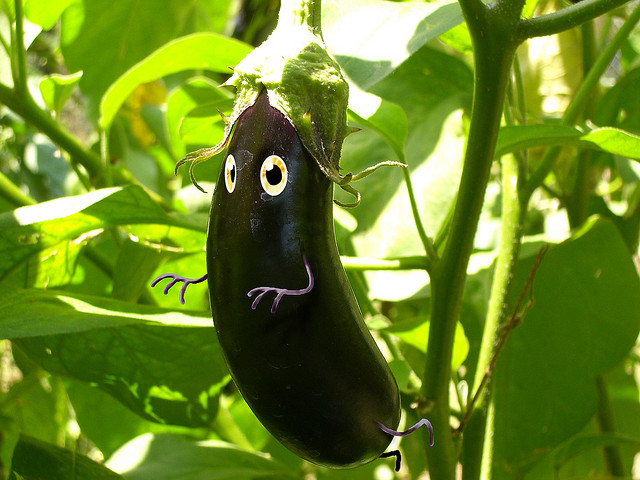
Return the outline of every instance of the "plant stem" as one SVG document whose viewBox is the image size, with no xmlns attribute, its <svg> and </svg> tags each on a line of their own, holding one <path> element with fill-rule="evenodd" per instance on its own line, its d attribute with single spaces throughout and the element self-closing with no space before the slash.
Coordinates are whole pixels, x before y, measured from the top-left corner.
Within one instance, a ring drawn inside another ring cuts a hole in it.
<svg viewBox="0 0 640 480">
<path fill-rule="evenodd" d="M 571 125 L 575 123 L 589 100 L 598 84 L 600 78 L 607 68 L 640 19 L 640 4 L 631 13 L 625 22 L 607 45 L 594 63 L 563 115 L 562 124 Z M 537 187 L 541 185 L 552 168 L 561 150 L 561 147 L 551 147 L 545 153 L 538 168 L 530 177 L 525 188 L 526 195 L 530 196 Z"/>
<path fill-rule="evenodd" d="M 492 393 L 489 394 L 487 410 L 483 442 L 483 454 L 481 459 L 480 472 L 480 478 L 483 480 L 489 480 L 493 479 L 493 472 L 494 458 L 493 454 L 494 450 L 495 428 L 495 405 Z"/>
<path fill-rule="evenodd" d="M 372 270 L 426 270 L 428 263 L 428 258 L 424 256 L 414 256 L 383 259 L 362 257 L 342 256 L 340 258 L 344 268 L 347 270 L 357 271 Z"/>
<path fill-rule="evenodd" d="M 575 180 L 570 194 L 566 202 L 566 208 L 570 225 L 578 226 L 583 224 L 588 215 L 588 201 L 592 193 L 591 181 L 591 166 L 592 150 L 583 149 L 575 158 L 576 168 Z M 586 22 L 581 26 L 582 40 L 582 50 L 583 76 L 586 77 L 593 67 L 596 56 L 595 32 L 593 22 Z M 590 95 L 588 99 L 585 101 L 584 112 L 582 120 L 591 119 L 597 95 Z"/>
<path fill-rule="evenodd" d="M 512 286 L 513 271 L 519 255 L 523 222 L 526 209 L 522 207 L 518 193 L 518 166 L 515 157 L 508 155 L 502 158 L 502 221 L 500 242 L 491 291 L 478 362 L 473 387 L 470 391 L 478 388 L 487 369 L 498 345 L 499 334 L 507 311 L 508 304 L 507 300 Z"/>
<path fill-rule="evenodd" d="M 22 0 L 15 0 L 15 25 L 13 47 L 11 52 L 12 60 L 12 70 L 14 82 L 14 88 L 18 94 L 29 95 L 27 81 L 26 50 L 24 42 L 23 7 Z"/>
<path fill-rule="evenodd" d="M 431 266 L 438 260 L 438 254 L 433 242 L 428 236 L 421 220 L 412 184 L 410 173 L 408 167 L 402 169 L 407 189 L 414 221 L 417 231 L 427 255 L 428 261 L 425 266 L 425 270 L 430 270 Z"/>
<path fill-rule="evenodd" d="M 598 407 L 596 419 L 599 427 L 602 432 L 609 433 L 613 433 L 617 432 L 616 424 L 606 382 L 605 377 L 601 375 L 596 378 L 596 388 L 598 396 Z M 621 453 L 618 445 L 608 445 L 603 447 L 603 454 L 608 473 L 613 477 L 624 477 L 629 474 L 625 469 Z"/>
<path fill-rule="evenodd" d="M 0 195 L 6 200 L 16 207 L 28 205 L 32 205 L 36 203 L 33 199 L 26 194 L 7 177 L 0 171 Z"/>
<path fill-rule="evenodd" d="M 84 167 L 95 182 L 101 177 L 102 171 L 102 166 L 100 157 L 84 147 L 78 140 L 53 119 L 46 112 L 39 108 L 35 102 L 29 96 L 25 97 L 20 95 L 12 89 L 4 85 L 0 84 L 0 101 L 1 102 L 36 128 L 45 134 L 55 143 L 68 152 L 72 159 L 80 164 Z"/>
<path fill-rule="evenodd" d="M 556 12 L 528 19 L 522 20 L 520 23 L 517 34 L 522 41 L 526 39 L 541 36 L 553 35 L 577 26 L 585 22 L 593 19 L 610 11 L 626 3 L 630 0 L 581 0 L 581 1 L 564 8 Z"/>
<path fill-rule="evenodd" d="M 517 44 L 512 35 L 519 18 L 519 11 L 514 15 L 513 5 L 517 3 L 521 7 L 523 2 L 502 2 L 491 9 L 476 0 L 465 0 L 460 2 L 474 45 L 475 74 L 474 95 L 469 133 L 458 197 L 454 209 L 449 235 L 441 258 L 432 269 L 432 303 L 426 366 L 423 382 L 423 391 L 427 407 L 432 409 L 427 414 L 439 438 L 434 447 L 427 449 L 430 478 L 435 479 L 455 479 L 457 453 L 450 431 L 449 384 L 454 331 L 458 318 L 468 262 L 471 252 L 494 154 L 508 79 L 511 65 Z"/>
<path fill-rule="evenodd" d="M 491 396 L 491 384 L 487 375 L 496 359 L 500 348 L 503 344 L 503 327 L 508 305 L 508 297 L 512 287 L 513 273 L 518 260 L 521 243 L 521 234 L 526 208 L 522 203 L 518 191 L 518 187 L 520 180 L 518 162 L 514 156 L 508 154 L 502 158 L 502 224 L 500 242 L 491 291 L 474 381 L 469 391 L 473 394 L 471 417 L 475 417 L 465 432 L 463 449 L 468 449 L 475 453 L 465 455 L 463 469 L 465 479 L 477 479 L 480 474 L 478 468 L 482 462 L 483 468 L 490 466 L 481 458 L 493 456 L 491 445 L 482 446 L 485 436 L 493 434 L 493 426 L 485 423 L 486 410 Z"/>
</svg>

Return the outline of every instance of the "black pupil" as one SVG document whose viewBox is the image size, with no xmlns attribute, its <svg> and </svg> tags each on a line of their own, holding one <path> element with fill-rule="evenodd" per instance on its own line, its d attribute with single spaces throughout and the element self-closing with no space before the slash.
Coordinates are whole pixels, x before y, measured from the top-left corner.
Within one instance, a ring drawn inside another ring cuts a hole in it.
<svg viewBox="0 0 640 480">
<path fill-rule="evenodd" d="M 229 164 L 228 167 L 229 174 L 232 185 L 235 181 L 235 177 L 236 173 L 235 171 L 235 167 L 233 164 Z"/>
<path fill-rule="evenodd" d="M 279 167 L 274 164 L 271 164 L 271 168 L 267 167 L 266 176 L 267 182 L 271 185 L 278 185 L 281 181 L 283 176 L 281 171 Z"/>
</svg>

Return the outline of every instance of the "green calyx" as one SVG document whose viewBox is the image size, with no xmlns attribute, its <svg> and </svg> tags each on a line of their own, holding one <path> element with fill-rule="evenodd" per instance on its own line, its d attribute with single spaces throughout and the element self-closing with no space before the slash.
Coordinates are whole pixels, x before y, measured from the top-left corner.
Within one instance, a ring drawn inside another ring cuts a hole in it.
<svg viewBox="0 0 640 480">
<path fill-rule="evenodd" d="M 234 73 L 224 85 L 234 85 L 238 90 L 232 114 L 225 121 L 224 137 L 218 145 L 190 153 L 177 164 L 176 169 L 184 163 L 190 163 L 189 170 L 192 182 L 201 190 L 193 175 L 193 167 L 223 150 L 228 142 L 235 122 L 244 111 L 255 102 L 261 91 L 267 91 L 271 105 L 285 115 L 295 128 L 304 146 L 311 154 L 324 174 L 344 189 L 357 196 L 357 192 L 347 184 L 351 181 L 351 174 L 341 175 L 339 171 L 339 161 L 344 137 L 350 132 L 347 125 L 348 84 L 341 74 L 339 65 L 326 50 L 320 31 L 320 0 L 283 0 L 277 27 L 268 39 L 248 55 L 233 69 Z"/>
</svg>

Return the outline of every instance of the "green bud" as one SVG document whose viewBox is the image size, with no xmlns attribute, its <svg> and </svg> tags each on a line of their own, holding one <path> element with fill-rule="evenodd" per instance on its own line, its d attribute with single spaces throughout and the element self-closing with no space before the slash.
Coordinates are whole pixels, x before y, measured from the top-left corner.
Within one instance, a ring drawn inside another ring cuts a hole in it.
<svg viewBox="0 0 640 480">
<path fill-rule="evenodd" d="M 190 161 L 190 177 L 197 187 L 193 174 L 193 167 L 224 149 L 228 141 L 235 122 L 244 111 L 255 102 L 261 91 L 266 89 L 271 105 L 285 115 L 295 128 L 304 146 L 311 154 L 325 175 L 338 184 L 344 185 L 350 181 L 351 175 L 343 176 L 339 173 L 339 161 L 344 137 L 350 132 L 347 126 L 348 85 L 342 75 L 338 64 L 327 51 L 322 38 L 320 26 L 320 0 L 282 0 L 278 25 L 268 39 L 243 59 L 233 70 L 233 75 L 225 84 L 237 87 L 237 94 L 232 114 L 226 119 L 224 138 L 218 145 L 191 153 L 182 159 L 175 168 Z"/>
</svg>

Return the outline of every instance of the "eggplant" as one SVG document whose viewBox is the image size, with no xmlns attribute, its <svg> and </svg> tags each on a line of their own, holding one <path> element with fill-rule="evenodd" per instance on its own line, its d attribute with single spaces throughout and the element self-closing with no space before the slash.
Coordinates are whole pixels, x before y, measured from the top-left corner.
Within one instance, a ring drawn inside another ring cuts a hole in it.
<svg viewBox="0 0 640 480">
<path fill-rule="evenodd" d="M 207 270 L 212 313 L 219 341 L 232 378 L 255 415 L 277 440 L 305 460 L 328 467 L 347 468 L 364 464 L 380 456 L 391 442 L 392 435 L 383 431 L 379 424 L 395 430 L 400 420 L 400 396 L 397 384 L 384 358 L 367 328 L 340 260 L 333 227 L 333 183 L 321 170 L 301 142 L 296 130 L 284 115 L 270 105 L 267 92 L 263 92 L 238 118 L 212 199 L 207 238 Z"/>
</svg>

